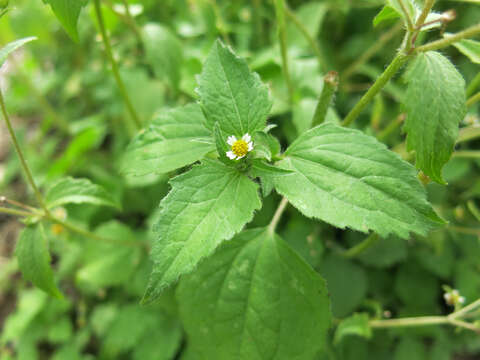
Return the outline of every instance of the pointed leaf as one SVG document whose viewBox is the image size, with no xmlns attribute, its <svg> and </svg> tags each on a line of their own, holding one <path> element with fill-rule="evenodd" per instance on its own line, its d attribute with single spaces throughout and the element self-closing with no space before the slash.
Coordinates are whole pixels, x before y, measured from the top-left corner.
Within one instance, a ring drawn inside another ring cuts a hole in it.
<svg viewBox="0 0 480 360">
<path fill-rule="evenodd" d="M 77 27 L 77 23 L 81 8 L 86 4 L 86 0 L 44 0 L 44 2 L 50 5 L 55 15 L 62 25 L 68 34 L 75 42 L 79 42 Z"/>
<path fill-rule="evenodd" d="M 259 209 L 261 204 L 258 194 L 258 186 L 246 176 L 235 169 L 213 160 L 205 160 L 202 164 L 193 167 L 190 171 L 171 180 L 172 190 L 161 202 L 162 211 L 155 228 L 158 237 L 153 247 L 151 256 L 154 264 L 148 287 L 143 302 L 149 302 L 158 297 L 162 290 L 176 281 L 180 275 L 189 273 L 197 266 L 201 259 L 211 254 L 222 241 L 230 238 L 252 219 L 254 211 Z"/>
<path fill-rule="evenodd" d="M 191 345 L 204 357 L 212 360 L 221 359 L 254 360 L 269 359 L 274 360 L 313 359 L 317 353 L 324 349 L 327 332 L 330 325 L 330 309 L 328 296 L 324 280 L 306 263 L 279 237 L 262 228 L 245 231 L 232 240 L 224 244 L 215 254 L 200 265 L 196 272 L 183 279 L 177 291 L 181 316 Z"/>
<path fill-rule="evenodd" d="M 391 6 L 387 5 L 386 4 L 378 14 L 377 14 L 373 20 L 373 24 L 375 28 L 377 26 L 382 22 L 402 17 L 401 13 L 399 13 L 396 9 Z"/>
<path fill-rule="evenodd" d="M 0 49 L 0 67 L 1 67 L 7 58 L 10 53 L 11 53 L 26 43 L 38 39 L 35 37 L 29 37 L 21 39 L 9 43 L 4 46 L 4 47 Z"/>
<path fill-rule="evenodd" d="M 480 64 L 480 42 L 475 40 L 468 39 L 464 39 L 459 41 L 452 44 L 454 46 L 463 54 L 469 58 L 472 62 L 476 64 Z M 447 33 L 445 36 L 448 37 Z"/>
<path fill-rule="evenodd" d="M 330 124 L 323 124 L 304 133 L 286 150 L 286 158 L 278 163 L 281 168 L 295 171 L 290 175 L 279 176 L 275 178 L 275 186 L 278 192 L 284 196 L 306 216 L 317 218 L 341 228 L 349 227 L 362 232 L 374 231 L 384 237 L 391 233 L 407 239 L 410 232 L 425 234 L 431 229 L 443 222 L 435 213 L 426 199 L 425 190 L 417 179 L 415 169 L 372 137 L 365 135 L 357 130 L 348 129 Z"/>
<path fill-rule="evenodd" d="M 149 127 L 138 134 L 132 141 L 128 147 L 121 164 L 121 172 L 129 176 L 143 176 L 154 173 L 160 174 L 169 172 L 192 163 L 203 158 L 205 154 L 216 149 L 210 132 L 204 125 L 204 117 L 200 108 L 197 104 L 191 104 L 184 107 L 173 109 L 161 114 L 153 120 Z"/>
<path fill-rule="evenodd" d="M 442 169 L 451 157 L 458 134 L 459 123 L 463 120 L 466 113 L 465 81 L 452 63 L 444 56 L 437 52 L 419 53 L 407 72 L 408 86 L 405 102 L 407 113 L 406 123 L 404 128 L 407 133 L 407 149 L 416 151 L 416 167 L 420 169 L 433 180 L 441 184 L 445 183 L 442 176 Z"/>
<path fill-rule="evenodd" d="M 349 336 L 354 335 L 369 339 L 372 337 L 372 332 L 371 328 L 369 324 L 369 319 L 368 314 L 362 313 L 356 313 L 350 317 L 345 319 L 341 321 L 337 328 L 335 332 L 334 341 L 335 344 L 339 344 L 343 338 Z"/>
<path fill-rule="evenodd" d="M 93 183 L 87 179 L 76 179 L 69 177 L 59 179 L 49 188 L 46 194 L 45 200 L 48 208 L 52 208 L 72 203 L 76 204 L 87 203 L 96 205 L 107 206 L 118 208 L 120 207 L 118 203 L 111 194 L 110 194 L 101 186 Z"/>
<path fill-rule="evenodd" d="M 55 284 L 54 275 L 50 265 L 50 256 L 48 246 L 48 240 L 45 234 L 42 223 L 37 225 L 30 227 L 26 227 L 20 234 L 16 249 L 16 255 L 18 259 L 18 264 L 24 278 L 30 281 L 36 286 L 54 297 L 59 298 L 63 297 Z"/>
<path fill-rule="evenodd" d="M 199 83 L 198 94 L 206 115 L 206 126 L 212 130 L 217 121 L 223 132 L 229 136 L 233 135 L 240 137 L 247 133 L 252 134 L 265 128 L 266 118 L 272 106 L 267 86 L 262 83 L 257 73 L 251 73 L 245 61 L 238 57 L 217 39 L 213 46 L 204 65 L 202 73 L 198 79 Z"/>
</svg>

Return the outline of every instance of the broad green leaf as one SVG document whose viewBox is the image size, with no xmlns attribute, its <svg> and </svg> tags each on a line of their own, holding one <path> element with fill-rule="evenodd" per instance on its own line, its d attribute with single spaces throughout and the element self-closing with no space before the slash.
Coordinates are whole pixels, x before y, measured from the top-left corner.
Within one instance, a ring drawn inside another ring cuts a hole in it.
<svg viewBox="0 0 480 360">
<path fill-rule="evenodd" d="M 212 130 L 217 121 L 224 133 L 240 137 L 247 133 L 251 135 L 257 131 L 263 130 L 272 104 L 267 86 L 262 83 L 257 73 L 250 72 L 246 62 L 237 56 L 217 39 L 213 46 L 204 65 L 202 73 L 199 78 L 199 86 L 198 91 L 200 98 L 200 103 L 205 111 L 206 119 L 206 126 Z"/>
<path fill-rule="evenodd" d="M 203 258 L 210 255 L 223 240 L 228 239 L 241 230 L 244 225 L 252 219 L 254 211 L 261 207 L 258 191 L 258 186 L 246 176 L 236 170 L 217 161 L 206 160 L 201 164 L 193 167 L 190 171 L 171 180 L 172 190 L 162 201 L 160 205 L 162 210 L 155 228 L 158 237 L 153 247 L 151 255 L 154 264 L 148 287 L 143 301 L 147 302 L 155 300 L 165 288 L 174 283 L 180 275 L 190 273 Z"/>
<path fill-rule="evenodd" d="M 372 331 L 369 325 L 369 318 L 368 314 L 362 313 L 357 313 L 343 320 L 342 320 L 335 331 L 334 342 L 336 344 L 340 343 L 343 338 L 349 336 L 354 335 L 369 339 L 372 337 Z"/>
<path fill-rule="evenodd" d="M 425 191 L 417 178 L 415 169 L 372 137 L 365 135 L 358 130 L 348 129 L 330 124 L 323 124 L 302 134 L 285 152 L 286 158 L 277 164 L 282 168 L 294 171 L 291 175 L 275 177 L 275 186 L 278 192 L 284 196 L 306 216 L 317 218 L 340 228 L 350 227 L 355 230 L 366 232 L 372 230 L 384 237 L 391 233 L 407 239 L 410 232 L 425 234 L 430 230 L 443 222 L 435 213 L 426 199 Z"/>
<path fill-rule="evenodd" d="M 161 114 L 153 120 L 149 127 L 138 134 L 131 142 L 127 149 L 121 164 L 121 172 L 130 176 L 143 176 L 153 173 L 163 174 L 190 164 L 203 158 L 205 154 L 215 149 L 211 133 L 204 125 L 204 118 L 199 106 L 195 103 L 184 107 L 173 109 Z"/>
<path fill-rule="evenodd" d="M 329 302 L 325 281 L 306 263 L 278 236 L 270 233 L 263 227 L 242 232 L 232 240 L 226 243 L 211 257 L 203 262 L 196 271 L 182 280 L 177 291 L 181 316 L 190 344 L 205 358 L 214 360 L 219 359 L 271 360 L 313 359 L 317 353 L 324 349 L 327 332 L 330 325 L 330 315 Z"/>
<path fill-rule="evenodd" d="M 101 186 L 93 183 L 87 179 L 76 179 L 69 177 L 62 178 L 55 182 L 47 191 L 45 198 L 46 203 L 48 208 L 52 208 L 72 203 L 76 204 L 87 203 L 97 205 L 108 206 L 118 208 L 120 207 L 117 201 Z"/>
<path fill-rule="evenodd" d="M 402 17 L 401 13 L 399 13 L 396 9 L 391 6 L 387 5 L 385 5 L 382 9 L 375 17 L 373 20 L 373 24 L 375 28 L 377 26 L 382 22 Z"/>
<path fill-rule="evenodd" d="M 0 49 L 0 68 L 6 60 L 9 54 L 11 53 L 20 47 L 24 45 L 24 44 L 37 39 L 36 37 L 29 37 L 21 39 L 9 43 Z"/>
<path fill-rule="evenodd" d="M 179 88 L 180 78 L 180 72 L 183 60 L 183 51 L 181 42 L 169 29 L 161 25 L 154 23 L 149 23 L 143 27 L 143 38 L 147 60 L 152 66 L 156 76 L 161 79 L 168 79 L 170 85 L 175 89 Z"/>
<path fill-rule="evenodd" d="M 344 317 L 348 315 L 357 308 L 364 299 L 367 291 L 367 276 L 363 268 L 344 258 L 337 256 L 330 255 L 324 259 L 320 265 L 320 272 L 327 282 L 328 288 L 332 303 L 332 312 L 335 317 Z"/>
<path fill-rule="evenodd" d="M 75 42 L 79 41 L 77 28 L 77 24 L 78 18 L 80 14 L 81 8 L 86 5 L 86 0 L 44 0 L 44 2 L 50 5 L 55 15 L 62 25 L 68 34 Z"/>
<path fill-rule="evenodd" d="M 441 184 L 445 183 L 442 176 L 442 169 L 451 157 L 458 134 L 459 123 L 463 120 L 466 113 L 465 81 L 452 63 L 444 56 L 437 52 L 419 53 L 411 65 L 407 74 L 408 84 L 405 101 L 407 116 L 404 129 L 407 133 L 407 151 L 416 150 L 416 167 L 420 169 L 433 180 Z"/>
<path fill-rule="evenodd" d="M 19 267 L 24 278 L 32 283 L 52 296 L 59 298 L 63 297 L 55 284 L 54 275 L 50 265 L 50 257 L 47 238 L 42 224 L 38 224 L 37 226 L 27 227 L 23 229 L 20 235 L 15 252 L 18 260 Z"/>
<path fill-rule="evenodd" d="M 468 39 L 464 39 L 459 41 L 452 44 L 454 46 L 463 54 L 469 58 L 472 62 L 476 64 L 480 64 L 480 42 L 475 40 Z M 448 35 L 445 36 L 448 37 Z"/>
</svg>

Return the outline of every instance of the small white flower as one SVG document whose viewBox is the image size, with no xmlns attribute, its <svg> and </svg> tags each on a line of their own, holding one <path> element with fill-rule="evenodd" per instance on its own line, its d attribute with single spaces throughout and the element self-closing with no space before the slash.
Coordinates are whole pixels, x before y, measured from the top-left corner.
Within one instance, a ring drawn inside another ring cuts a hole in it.
<svg viewBox="0 0 480 360">
<path fill-rule="evenodd" d="M 465 301 L 465 297 L 461 296 L 458 290 L 454 289 L 450 291 L 445 293 L 444 296 L 445 301 L 448 305 L 453 306 L 457 305 L 458 304 L 463 304 Z"/>
<path fill-rule="evenodd" d="M 251 140 L 251 136 L 247 133 L 240 138 L 242 139 L 238 139 L 233 135 L 229 136 L 227 140 L 227 144 L 231 146 L 231 150 L 226 152 L 227 157 L 232 160 L 238 160 L 246 156 L 247 153 L 253 150 L 253 144 Z"/>
</svg>

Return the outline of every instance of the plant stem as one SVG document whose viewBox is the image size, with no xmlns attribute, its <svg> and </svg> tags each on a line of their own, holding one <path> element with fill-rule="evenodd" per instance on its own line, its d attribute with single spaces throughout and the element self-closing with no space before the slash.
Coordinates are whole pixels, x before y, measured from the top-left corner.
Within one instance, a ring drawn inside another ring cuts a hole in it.
<svg viewBox="0 0 480 360">
<path fill-rule="evenodd" d="M 478 93 L 469 98 L 466 103 L 467 107 L 469 107 L 480 101 L 480 92 L 478 92 Z"/>
<path fill-rule="evenodd" d="M 480 222 L 480 210 L 476 205 L 473 200 L 469 200 L 468 202 L 467 200 L 467 207 L 471 213 L 476 219 L 476 220 Z"/>
<path fill-rule="evenodd" d="M 465 150 L 463 151 L 455 151 L 452 155 L 452 157 L 460 158 L 475 159 L 480 159 L 480 151 L 469 150 Z"/>
<path fill-rule="evenodd" d="M 367 105 L 372 101 L 376 94 L 380 92 L 381 90 L 388 82 L 406 62 L 409 58 L 409 56 L 400 51 L 393 60 L 390 64 L 370 88 L 367 92 L 354 107 L 346 117 L 341 125 L 345 126 L 349 126 L 360 114 Z"/>
<path fill-rule="evenodd" d="M 480 229 L 462 227 L 460 226 L 449 225 L 448 228 L 449 229 L 455 232 L 457 232 L 463 234 L 480 236 Z"/>
<path fill-rule="evenodd" d="M 457 143 L 459 143 L 471 140 L 480 137 L 480 126 L 471 126 L 460 129 L 459 135 L 457 141 Z"/>
<path fill-rule="evenodd" d="M 449 322 L 448 321 L 447 317 L 443 316 L 426 316 L 422 317 L 418 317 L 404 318 L 395 319 L 373 320 L 369 321 L 369 325 L 373 328 L 382 328 L 401 327 L 405 327 L 427 325 L 445 324 Z"/>
<path fill-rule="evenodd" d="M 379 141 L 383 141 L 387 138 L 397 129 L 401 126 L 405 120 L 406 116 L 403 112 L 392 122 L 391 122 L 378 134 L 377 138 Z"/>
<path fill-rule="evenodd" d="M 343 256 L 347 258 L 353 258 L 364 252 L 367 249 L 377 242 L 379 240 L 379 236 L 375 233 L 372 233 L 366 237 L 363 241 L 351 248 L 342 253 Z"/>
<path fill-rule="evenodd" d="M 434 5 L 435 1 L 436 0 L 425 0 L 424 6 L 420 15 L 417 20 L 415 26 L 418 31 L 423 25 L 430 12 Z"/>
<path fill-rule="evenodd" d="M 432 51 L 444 48 L 450 45 L 463 39 L 469 38 L 474 36 L 480 33 L 480 23 L 470 27 L 465 30 L 439 40 L 431 42 L 416 48 L 413 52 L 423 52 Z"/>
<path fill-rule="evenodd" d="M 324 70 L 328 67 L 318 44 L 312 36 L 311 36 L 306 28 L 298 18 L 294 12 L 286 5 L 285 6 L 284 10 L 286 15 L 293 23 L 302 34 L 307 41 L 310 45 L 312 49 L 315 53 L 319 64 L 322 70 Z"/>
<path fill-rule="evenodd" d="M 401 31 L 403 27 L 401 23 L 399 23 L 381 36 L 374 44 L 370 47 L 354 62 L 344 71 L 342 75 L 342 79 L 345 80 L 349 78 L 360 66 L 368 62 L 374 55 L 378 54 L 379 50 L 383 48 L 391 39 Z"/>
<path fill-rule="evenodd" d="M 105 27 L 102 13 L 100 4 L 100 0 L 94 0 L 95 10 L 96 15 L 105 49 L 106 54 L 109 61 L 111 65 L 115 80 L 129 112 L 136 125 L 138 129 L 142 128 L 142 124 L 138 115 L 131 101 L 125 86 L 119 72 L 118 65 L 113 56 L 110 41 L 107 34 Z"/>
<path fill-rule="evenodd" d="M 139 44 L 143 45 L 143 41 L 140 30 L 137 25 L 132 15 L 131 14 L 128 2 L 126 0 L 122 0 L 125 10 L 125 14 L 120 13 L 119 11 L 115 10 L 113 2 L 110 0 L 104 0 L 105 4 L 109 7 L 111 11 L 115 13 L 132 31 L 136 37 Z"/>
<path fill-rule="evenodd" d="M 408 31 L 410 32 L 410 33 L 414 31 L 414 28 L 413 21 L 410 16 L 409 12 L 408 12 L 403 0 L 398 0 L 398 2 L 401 8 L 404 13 L 407 24 Z"/>
<path fill-rule="evenodd" d="M 284 0 L 275 0 L 275 10 L 278 27 L 278 32 L 282 61 L 282 66 L 285 79 L 288 90 L 290 106 L 293 104 L 294 96 L 294 90 L 289 71 L 288 57 L 287 48 L 286 27 L 285 20 L 285 5 Z"/>
<path fill-rule="evenodd" d="M 316 126 L 324 122 L 330 105 L 333 97 L 338 88 L 339 80 L 338 73 L 334 71 L 330 71 L 325 75 L 323 88 L 318 102 L 315 111 L 312 122 L 312 127 Z"/>
<path fill-rule="evenodd" d="M 9 132 L 10 136 L 15 148 L 28 182 L 33 190 L 38 203 L 48 214 L 48 210 L 45 204 L 43 197 L 36 184 L 34 180 L 31 172 L 28 166 L 14 131 L 10 120 L 7 111 L 2 92 L 0 90 L 0 105 L 3 116 Z"/>
<path fill-rule="evenodd" d="M 449 316 L 449 317 L 453 319 L 457 319 L 476 309 L 480 307 L 480 299 L 477 299 L 477 300 L 459 310 Z"/>
<path fill-rule="evenodd" d="M 286 208 L 288 201 L 285 197 L 283 197 L 277 208 L 275 213 L 268 227 L 268 230 L 270 234 L 274 233 L 283 213 Z"/>
<path fill-rule="evenodd" d="M 466 92 L 467 96 L 471 96 L 476 91 L 479 86 L 480 88 L 480 71 L 470 83 L 468 87 Z"/>
<path fill-rule="evenodd" d="M 22 203 L 18 202 L 14 200 L 9 199 L 3 196 L 0 196 L 0 203 L 3 202 L 5 202 L 11 205 L 19 207 L 29 211 L 35 212 L 39 210 L 37 209 Z"/>
<path fill-rule="evenodd" d="M 27 217 L 34 215 L 33 213 L 25 211 L 15 209 L 0 207 L 0 213 L 2 213 L 12 215 Z"/>
</svg>

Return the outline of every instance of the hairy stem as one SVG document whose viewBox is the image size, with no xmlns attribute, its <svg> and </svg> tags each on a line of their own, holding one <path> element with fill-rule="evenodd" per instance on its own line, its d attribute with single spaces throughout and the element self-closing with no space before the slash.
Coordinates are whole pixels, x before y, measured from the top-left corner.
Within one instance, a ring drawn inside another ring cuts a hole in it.
<svg viewBox="0 0 480 360">
<path fill-rule="evenodd" d="M 423 25 L 427 17 L 434 5 L 435 1 L 436 0 L 425 0 L 424 6 L 420 15 L 418 18 L 416 23 L 415 26 L 418 29 L 420 29 Z"/>
<path fill-rule="evenodd" d="M 409 32 L 413 32 L 414 30 L 413 20 L 410 15 L 407 9 L 403 0 L 398 0 L 398 2 L 405 16 L 406 21 L 407 23 L 407 27 Z"/>
<path fill-rule="evenodd" d="M 286 23 L 285 25 L 285 5 L 284 0 L 275 0 L 275 10 L 278 27 L 278 34 L 281 53 L 282 61 L 282 66 L 286 83 L 288 89 L 289 99 L 290 104 L 293 104 L 294 96 L 294 90 L 292 81 L 290 76 L 288 59 L 287 48 Z"/>
<path fill-rule="evenodd" d="M 470 27 L 465 30 L 452 35 L 442 39 L 428 43 L 424 45 L 417 47 L 413 52 L 423 52 L 432 51 L 444 48 L 450 45 L 463 39 L 469 38 L 474 36 L 480 33 L 480 23 Z"/>
<path fill-rule="evenodd" d="M 8 208 L 0 207 L 0 213 L 4 213 L 5 214 L 19 216 L 28 217 L 34 215 L 33 213 L 21 210 L 14 209 Z"/>
<path fill-rule="evenodd" d="M 343 126 L 349 126 L 360 114 L 364 109 L 373 99 L 397 72 L 407 61 L 409 58 L 409 56 L 400 51 L 390 64 L 370 88 L 367 92 L 354 107 L 349 113 L 346 117 L 342 123 Z"/>
<path fill-rule="evenodd" d="M 118 65 L 113 55 L 109 38 L 106 31 L 100 4 L 100 0 L 94 0 L 95 10 L 97 21 L 99 26 L 107 57 L 111 65 L 113 74 L 116 81 L 118 87 L 126 105 L 128 110 L 138 129 L 142 128 L 142 124 L 138 115 L 131 101 L 124 83 L 120 75 Z"/>
<path fill-rule="evenodd" d="M 323 88 L 313 116 L 312 127 L 316 126 L 324 122 L 330 105 L 333 97 L 338 88 L 339 80 L 338 73 L 334 71 L 330 71 L 325 75 Z"/>
<path fill-rule="evenodd" d="M 284 211 L 285 211 L 286 207 L 288 204 L 288 200 L 284 197 L 279 204 L 275 213 L 268 227 L 268 230 L 270 234 L 274 233 Z"/>
<path fill-rule="evenodd" d="M 12 141 L 16 150 L 18 156 L 20 160 L 23 170 L 28 182 L 33 190 L 38 203 L 48 214 L 48 210 L 46 206 L 42 195 L 34 180 L 33 176 L 27 163 L 24 156 L 13 128 L 7 111 L 2 92 L 0 90 L 0 105 L 2 113 L 10 135 Z"/>
<path fill-rule="evenodd" d="M 310 45 L 316 56 L 319 64 L 322 70 L 325 70 L 327 67 L 326 62 L 324 58 L 321 50 L 317 42 L 309 33 L 305 26 L 301 22 L 293 11 L 286 5 L 284 9 L 286 15 L 293 23 L 302 34 L 307 41 Z"/>
</svg>

